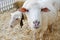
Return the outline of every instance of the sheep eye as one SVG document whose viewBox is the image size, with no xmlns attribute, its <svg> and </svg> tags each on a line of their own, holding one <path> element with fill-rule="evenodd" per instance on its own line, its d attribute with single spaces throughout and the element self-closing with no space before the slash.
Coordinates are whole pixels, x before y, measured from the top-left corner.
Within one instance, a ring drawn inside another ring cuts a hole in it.
<svg viewBox="0 0 60 40">
<path fill-rule="evenodd" d="M 26 11 L 29 12 L 29 10 Z"/>
<path fill-rule="evenodd" d="M 42 8 L 41 10 L 42 12 L 46 12 L 51 11 L 47 8 Z"/>
</svg>

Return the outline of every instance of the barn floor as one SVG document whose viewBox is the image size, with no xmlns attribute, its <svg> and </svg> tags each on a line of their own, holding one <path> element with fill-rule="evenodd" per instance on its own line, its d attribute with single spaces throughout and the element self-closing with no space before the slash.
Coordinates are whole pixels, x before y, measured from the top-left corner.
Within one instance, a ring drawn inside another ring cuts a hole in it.
<svg viewBox="0 0 60 40">
<path fill-rule="evenodd" d="M 9 27 L 10 15 L 11 12 L 14 12 L 12 10 L 8 11 L 3 13 L 4 14 L 0 13 L 0 40 L 33 40 L 32 34 L 33 36 L 32 32 L 33 33 L 27 26 L 27 23 L 25 23 L 25 25 L 21 28 L 19 24 L 19 22 L 15 27 L 11 28 Z M 58 12 L 58 19 L 57 24 L 56 22 L 53 26 L 53 32 L 52 33 L 46 32 L 48 33 L 45 33 L 43 40 L 45 39 L 46 40 L 60 40 L 60 16 Z M 38 40 L 38 39 L 37 38 L 37 40 Z"/>
</svg>

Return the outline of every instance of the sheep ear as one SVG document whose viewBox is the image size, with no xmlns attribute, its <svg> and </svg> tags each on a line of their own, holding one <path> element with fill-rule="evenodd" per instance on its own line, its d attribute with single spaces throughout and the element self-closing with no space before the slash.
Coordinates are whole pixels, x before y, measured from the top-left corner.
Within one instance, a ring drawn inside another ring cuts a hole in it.
<svg viewBox="0 0 60 40">
<path fill-rule="evenodd" d="M 25 8 L 20 8 L 19 11 L 24 12 L 28 12 L 29 10 Z"/>
<path fill-rule="evenodd" d="M 42 12 L 46 12 L 51 11 L 47 8 L 42 8 L 41 10 Z"/>
</svg>

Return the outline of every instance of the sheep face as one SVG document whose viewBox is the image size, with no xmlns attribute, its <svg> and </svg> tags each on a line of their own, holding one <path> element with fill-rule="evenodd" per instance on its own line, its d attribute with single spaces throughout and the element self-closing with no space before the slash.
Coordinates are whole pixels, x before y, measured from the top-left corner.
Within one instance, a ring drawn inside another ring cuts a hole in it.
<svg viewBox="0 0 60 40">
<path fill-rule="evenodd" d="M 12 13 L 11 14 L 11 18 L 9 24 L 10 28 L 11 27 L 15 26 L 21 19 L 22 15 L 22 13 L 17 10 L 16 12 Z M 19 21 L 17 21 L 18 19 Z"/>
<path fill-rule="evenodd" d="M 32 30 L 39 28 L 41 24 L 42 20 L 41 18 L 42 18 L 41 14 L 40 9 L 39 7 L 32 7 L 26 14 L 28 21 L 29 28 L 30 26 Z"/>
<path fill-rule="evenodd" d="M 49 19 L 48 22 L 50 19 L 53 19 L 54 16 L 54 21 L 56 17 L 55 16 L 56 16 L 56 14 L 55 11 L 53 11 L 55 9 L 51 10 L 48 7 L 45 7 L 45 8 L 33 7 L 29 10 L 29 12 L 26 13 L 27 16 L 27 19 L 28 19 L 28 24 L 31 27 L 32 30 L 39 28 L 42 26 L 42 23 L 43 21 L 42 21 L 44 16 L 46 15 L 48 17 L 47 19 Z M 50 21 L 52 23 L 52 20 Z M 45 18 L 44 19 L 45 20 Z M 46 14 L 45 14 L 46 13 Z M 45 15 L 44 14 L 45 14 Z M 51 14 L 52 14 L 52 15 Z M 44 15 L 44 16 L 43 15 Z M 51 17 L 50 17 L 51 16 Z M 49 22 L 48 23 L 49 23 Z"/>
</svg>

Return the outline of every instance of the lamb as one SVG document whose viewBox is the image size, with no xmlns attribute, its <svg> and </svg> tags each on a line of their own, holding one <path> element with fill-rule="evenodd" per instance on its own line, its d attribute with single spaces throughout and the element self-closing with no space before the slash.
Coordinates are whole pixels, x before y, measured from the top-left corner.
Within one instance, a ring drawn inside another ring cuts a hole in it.
<svg viewBox="0 0 60 40">
<path fill-rule="evenodd" d="M 22 16 L 21 12 L 19 12 L 18 10 L 16 11 L 12 13 L 11 12 L 11 17 L 9 25 L 11 27 L 13 27 L 16 20 L 21 20 Z"/>
</svg>

